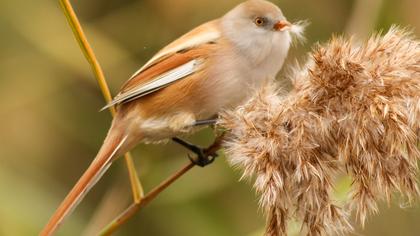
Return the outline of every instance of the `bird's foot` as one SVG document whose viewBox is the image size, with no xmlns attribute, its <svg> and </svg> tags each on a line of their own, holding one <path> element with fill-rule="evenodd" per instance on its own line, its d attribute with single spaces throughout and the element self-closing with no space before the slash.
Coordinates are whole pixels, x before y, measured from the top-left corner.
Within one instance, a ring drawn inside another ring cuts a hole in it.
<svg viewBox="0 0 420 236">
<path fill-rule="evenodd" d="M 203 167 L 204 167 L 208 165 L 212 164 L 218 155 L 215 153 L 212 155 L 205 154 L 203 151 L 202 153 L 198 154 L 196 152 L 197 156 L 193 156 L 189 155 L 188 156 L 192 163 L 198 166 Z M 205 149 L 201 149 L 202 151 Z"/>
<path fill-rule="evenodd" d="M 206 120 L 198 120 L 194 122 L 193 126 L 199 126 L 214 125 L 217 123 L 217 119 L 210 119 Z"/>
<path fill-rule="evenodd" d="M 218 156 L 216 152 L 218 150 L 214 150 L 210 148 L 202 148 L 183 140 L 176 137 L 172 139 L 173 141 L 179 144 L 196 154 L 196 156 L 195 157 L 188 155 L 188 156 L 192 163 L 193 163 L 198 166 L 203 167 L 204 167 L 212 163 L 213 163 L 217 156 Z"/>
</svg>

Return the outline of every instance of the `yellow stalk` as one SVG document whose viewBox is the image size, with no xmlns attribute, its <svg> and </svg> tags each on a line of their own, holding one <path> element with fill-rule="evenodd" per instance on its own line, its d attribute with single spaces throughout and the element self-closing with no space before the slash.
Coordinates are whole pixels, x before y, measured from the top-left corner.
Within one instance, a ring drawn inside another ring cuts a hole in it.
<svg viewBox="0 0 420 236">
<path fill-rule="evenodd" d="M 112 99 L 112 97 L 108 86 L 102 69 L 87 39 L 85 35 L 78 19 L 69 0 L 60 0 L 60 3 L 63 9 L 65 15 L 84 55 L 89 63 L 98 83 L 103 95 L 106 102 L 109 103 Z M 130 153 L 125 154 L 125 159 L 128 170 L 133 196 L 135 202 L 140 202 L 144 194 L 143 188 L 139 179 Z M 115 108 L 111 106 L 110 111 L 113 117 L 115 114 Z"/>
</svg>

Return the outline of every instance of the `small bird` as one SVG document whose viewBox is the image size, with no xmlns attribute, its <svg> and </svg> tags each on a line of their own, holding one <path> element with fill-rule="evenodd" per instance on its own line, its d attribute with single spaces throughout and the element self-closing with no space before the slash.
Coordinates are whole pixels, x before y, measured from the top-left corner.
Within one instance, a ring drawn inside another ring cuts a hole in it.
<svg viewBox="0 0 420 236">
<path fill-rule="evenodd" d="M 153 57 L 124 84 L 116 97 L 105 108 L 116 106 L 116 114 L 106 138 L 95 159 L 64 200 L 43 230 L 40 235 L 51 235 L 67 215 L 72 211 L 118 156 L 128 151 L 141 142 L 157 142 L 193 132 L 201 125 L 210 124 L 221 110 L 234 108 L 247 98 L 268 78 L 275 78 L 286 58 L 292 41 L 293 24 L 288 22 L 280 9 L 270 2 L 263 0 L 249 0 L 240 4 L 220 18 L 203 24 L 166 46 Z"/>
</svg>

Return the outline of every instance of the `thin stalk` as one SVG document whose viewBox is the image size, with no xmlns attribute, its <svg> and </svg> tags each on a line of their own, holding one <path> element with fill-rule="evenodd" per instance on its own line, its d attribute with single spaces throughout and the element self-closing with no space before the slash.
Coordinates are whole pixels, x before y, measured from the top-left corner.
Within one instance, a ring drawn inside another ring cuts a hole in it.
<svg viewBox="0 0 420 236">
<path fill-rule="evenodd" d="M 85 57 L 89 63 L 97 81 L 106 102 L 109 103 L 112 99 L 111 93 L 108 86 L 102 69 L 87 39 L 79 21 L 75 12 L 69 0 L 60 0 L 60 4 L 73 32 L 75 37 L 78 42 L 81 49 Z M 139 202 L 144 192 L 133 162 L 130 152 L 124 155 L 125 159 L 128 170 L 133 197 L 135 202 Z M 110 111 L 112 116 L 114 116 L 116 111 L 114 107 L 110 107 Z"/>
<path fill-rule="evenodd" d="M 134 216 L 137 212 L 143 208 L 159 195 L 163 191 L 167 188 L 174 182 L 186 173 L 196 165 L 193 163 L 189 163 L 181 169 L 172 175 L 156 187 L 149 192 L 139 203 L 133 203 L 122 213 L 103 229 L 99 235 L 104 236 L 112 235 L 112 234 Z M 224 139 L 225 134 L 224 133 L 218 137 L 212 145 L 204 150 L 205 154 L 215 157 L 216 152 L 222 147 L 222 143 Z"/>
<path fill-rule="evenodd" d="M 128 208 L 103 229 L 99 235 L 104 236 L 112 235 L 118 228 L 123 225 L 129 220 L 141 209 L 149 203 L 159 195 L 163 191 L 167 188 L 174 182 L 196 165 L 192 163 L 185 166 L 177 172 L 172 175 L 152 190 L 145 196 L 142 199 L 139 203 L 135 203 L 131 204 Z"/>
</svg>

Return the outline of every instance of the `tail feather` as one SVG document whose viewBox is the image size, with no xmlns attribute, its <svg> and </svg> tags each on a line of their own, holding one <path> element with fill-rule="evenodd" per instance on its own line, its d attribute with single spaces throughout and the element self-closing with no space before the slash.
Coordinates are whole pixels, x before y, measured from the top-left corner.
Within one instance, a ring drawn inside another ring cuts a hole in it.
<svg viewBox="0 0 420 236">
<path fill-rule="evenodd" d="M 127 139 L 127 136 L 118 135 L 114 135 L 112 131 L 110 131 L 101 148 L 94 160 L 57 209 L 49 221 L 40 234 L 42 236 L 48 236 L 53 234 L 60 224 L 64 221 L 65 217 L 69 215 L 81 201 L 89 191 L 98 181 L 109 168 L 117 154 L 121 151 L 120 149 Z"/>
</svg>

